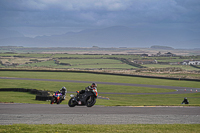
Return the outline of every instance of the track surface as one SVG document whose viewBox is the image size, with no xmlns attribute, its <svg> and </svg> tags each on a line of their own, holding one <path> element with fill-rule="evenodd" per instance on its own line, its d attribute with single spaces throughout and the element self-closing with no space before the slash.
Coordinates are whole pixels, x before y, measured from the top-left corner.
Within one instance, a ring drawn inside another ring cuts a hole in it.
<svg viewBox="0 0 200 133">
<path fill-rule="evenodd" d="M 89 108 L 84 106 L 71 108 L 66 105 L 62 105 L 32 104 L 8 104 L 0 103 L 0 125 L 15 124 L 21 123 L 28 124 L 56 124 L 60 123 L 65 124 L 173 124 L 177 123 L 184 124 L 200 124 L 200 107 L 112 107 L 96 106 Z"/>
</svg>

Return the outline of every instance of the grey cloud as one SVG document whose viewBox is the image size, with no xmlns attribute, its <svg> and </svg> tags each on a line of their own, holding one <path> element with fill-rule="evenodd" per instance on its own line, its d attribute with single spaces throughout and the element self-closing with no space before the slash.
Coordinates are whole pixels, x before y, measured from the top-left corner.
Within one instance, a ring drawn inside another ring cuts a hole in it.
<svg viewBox="0 0 200 133">
<path fill-rule="evenodd" d="M 14 26 L 23 27 L 83 27 L 90 27 L 101 26 L 103 27 L 117 25 L 133 26 L 145 24 L 146 25 L 152 25 L 153 24 L 164 25 L 166 28 L 169 23 L 175 24 L 175 25 L 179 24 L 183 25 L 189 23 L 194 23 L 199 26 L 200 16 L 200 0 L 0 0 L 0 16 L 1 20 L 0 23 L 0 27 L 16 27 Z"/>
<path fill-rule="evenodd" d="M 198 0 L 166 0 L 145 0 L 141 1 L 135 0 L 100 0 L 102 1 L 96 0 L 76 0 L 70 1 L 62 0 L 56 1 L 58 0 L 17 0 L 13 1 L 9 0 L 1 0 L 1 7 L 4 13 L 0 15 L 2 16 L 11 14 L 11 19 L 13 18 L 12 14 L 16 15 L 20 22 L 21 17 L 29 16 L 31 17 L 35 17 L 35 21 L 40 20 L 46 20 L 48 24 L 54 19 L 62 21 L 63 18 L 67 19 L 72 19 L 76 20 L 75 16 L 79 21 L 83 20 L 95 22 L 102 20 L 106 21 L 105 16 L 110 16 L 106 19 L 116 19 L 121 18 L 125 20 L 123 21 L 134 19 L 134 21 L 147 21 L 147 22 L 166 21 L 176 22 L 177 21 L 188 21 L 187 17 L 191 17 L 194 16 L 194 20 L 197 14 L 199 15 L 199 11 L 192 11 L 193 7 L 198 10 L 200 7 Z M 68 14 L 70 13 L 74 14 L 74 16 Z M 46 18 L 40 13 L 46 15 Z M 125 19 L 125 16 L 130 17 Z M 50 13 L 52 14 L 50 18 Z M 48 18 L 50 21 L 48 22 Z"/>
</svg>

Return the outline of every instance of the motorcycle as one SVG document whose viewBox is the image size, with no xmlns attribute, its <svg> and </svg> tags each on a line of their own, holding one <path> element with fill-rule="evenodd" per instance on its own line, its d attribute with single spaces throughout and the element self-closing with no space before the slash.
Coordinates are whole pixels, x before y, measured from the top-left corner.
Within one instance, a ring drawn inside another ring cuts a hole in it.
<svg viewBox="0 0 200 133">
<path fill-rule="evenodd" d="M 81 94 L 78 95 L 78 91 L 76 96 L 75 97 L 72 93 L 70 96 L 71 98 L 68 103 L 69 107 L 81 106 L 85 106 L 86 105 L 88 107 L 92 107 L 96 102 L 96 98 L 98 97 L 98 93 L 97 90 L 93 89 L 92 91 L 90 90 L 85 90 L 85 93 Z"/>
<path fill-rule="evenodd" d="M 51 100 L 50 104 L 54 104 L 55 103 L 60 104 L 62 101 L 62 94 L 58 91 L 56 91 L 56 93 L 55 91 Z"/>
</svg>

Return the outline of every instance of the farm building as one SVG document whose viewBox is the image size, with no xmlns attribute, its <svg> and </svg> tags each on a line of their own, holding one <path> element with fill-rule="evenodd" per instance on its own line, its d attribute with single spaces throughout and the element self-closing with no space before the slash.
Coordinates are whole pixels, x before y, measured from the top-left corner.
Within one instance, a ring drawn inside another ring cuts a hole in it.
<svg viewBox="0 0 200 133">
<path fill-rule="evenodd" d="M 166 52 L 168 53 L 161 54 L 160 50 L 158 53 L 154 55 L 153 53 L 152 56 L 155 57 L 170 57 L 175 56 L 177 55 L 170 52 Z"/>
</svg>

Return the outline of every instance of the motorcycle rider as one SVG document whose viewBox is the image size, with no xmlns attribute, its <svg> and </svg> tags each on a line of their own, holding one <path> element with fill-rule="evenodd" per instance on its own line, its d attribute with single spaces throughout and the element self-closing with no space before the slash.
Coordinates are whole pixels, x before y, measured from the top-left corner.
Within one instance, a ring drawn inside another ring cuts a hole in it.
<svg viewBox="0 0 200 133">
<path fill-rule="evenodd" d="M 65 100 L 66 92 L 67 94 L 67 89 L 63 86 L 59 91 L 62 95 L 62 99 Z"/>
<path fill-rule="evenodd" d="M 189 102 L 187 98 L 186 96 L 181 104 L 189 104 Z"/>
<path fill-rule="evenodd" d="M 97 89 L 97 84 L 96 83 L 92 83 L 91 86 L 86 87 L 85 90 L 77 91 L 76 91 L 78 96 L 81 94 L 85 93 L 86 90 L 91 91 L 95 89 L 96 91 Z"/>
</svg>

